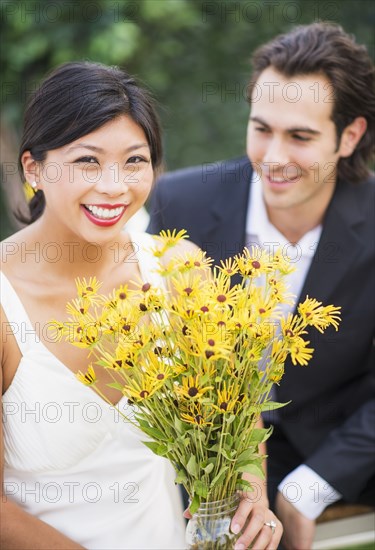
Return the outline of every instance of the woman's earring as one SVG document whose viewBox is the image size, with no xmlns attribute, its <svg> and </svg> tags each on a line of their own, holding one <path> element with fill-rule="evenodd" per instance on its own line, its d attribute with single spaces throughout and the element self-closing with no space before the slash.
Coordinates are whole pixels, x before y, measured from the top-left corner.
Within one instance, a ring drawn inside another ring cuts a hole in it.
<svg viewBox="0 0 375 550">
<path fill-rule="evenodd" d="M 38 189 L 38 187 L 36 181 L 33 181 L 31 184 L 31 186 L 34 191 L 34 193 L 36 193 Z"/>
</svg>

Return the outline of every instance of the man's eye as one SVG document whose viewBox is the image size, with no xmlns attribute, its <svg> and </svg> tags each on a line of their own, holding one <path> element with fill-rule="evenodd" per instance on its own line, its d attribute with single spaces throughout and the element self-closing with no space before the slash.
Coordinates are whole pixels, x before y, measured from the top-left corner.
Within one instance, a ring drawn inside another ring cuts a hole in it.
<svg viewBox="0 0 375 550">
<path fill-rule="evenodd" d="M 83 156 L 85 157 L 81 157 L 74 162 L 79 163 L 93 164 L 98 163 L 97 159 L 95 157 L 89 156 Z"/>
<path fill-rule="evenodd" d="M 264 127 L 255 127 L 255 131 L 263 133 L 269 132 L 269 129 L 268 129 Z"/>
<path fill-rule="evenodd" d="M 293 137 L 295 139 L 299 141 L 307 142 L 311 140 L 311 138 L 309 137 L 302 136 L 298 134 L 294 134 Z"/>
</svg>

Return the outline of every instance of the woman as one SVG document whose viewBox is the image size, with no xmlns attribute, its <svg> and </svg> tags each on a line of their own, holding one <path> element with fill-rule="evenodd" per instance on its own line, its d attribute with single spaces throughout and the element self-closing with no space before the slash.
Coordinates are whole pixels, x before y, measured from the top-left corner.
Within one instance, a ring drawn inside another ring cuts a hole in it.
<svg viewBox="0 0 375 550">
<path fill-rule="evenodd" d="M 130 76 L 117 69 L 89 63 L 67 63 L 51 73 L 31 100 L 26 112 L 24 133 L 19 156 L 21 172 L 36 192 L 30 204 L 31 224 L 2 243 L 3 269 L 1 285 L 3 322 L 2 378 L 4 419 L 4 491 L 2 506 L 2 544 L 4 548 L 176 549 L 184 547 L 184 527 L 181 506 L 172 468 L 167 461 L 153 454 L 142 443 L 143 435 L 119 416 L 116 409 L 76 379 L 75 374 L 88 368 L 87 352 L 65 343 L 54 342 L 47 328 L 51 318 L 65 319 L 65 305 L 75 293 L 75 279 L 95 276 L 104 283 L 101 290 L 104 294 L 139 277 L 159 285 L 163 283 L 154 272 L 153 256 L 147 250 L 154 240 L 147 234 L 131 235 L 121 229 L 145 202 L 161 162 L 161 142 L 159 125 L 150 97 Z M 276 520 L 263 498 L 254 504 L 244 498 L 233 521 L 241 527 L 249 519 L 245 532 L 238 542 L 246 546 L 258 535 L 256 548 L 275 548 L 279 542 L 282 529 L 278 521 L 276 531 L 265 524 Z M 98 387 L 110 403 L 125 411 L 126 403 L 119 391 L 105 385 L 112 380 L 102 370 Z M 179 247 L 190 250 L 195 246 L 185 241 Z"/>
</svg>

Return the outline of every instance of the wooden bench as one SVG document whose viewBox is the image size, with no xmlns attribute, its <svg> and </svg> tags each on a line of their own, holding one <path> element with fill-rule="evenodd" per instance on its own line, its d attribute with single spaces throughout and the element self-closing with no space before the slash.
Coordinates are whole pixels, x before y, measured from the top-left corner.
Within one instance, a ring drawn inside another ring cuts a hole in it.
<svg viewBox="0 0 375 550">
<path fill-rule="evenodd" d="M 375 549 L 375 508 L 366 506 L 338 503 L 327 507 L 317 521 L 317 527 L 314 542 L 312 546 L 313 550 L 328 550 L 333 549 L 344 550 L 344 548 L 359 545 L 373 543 Z"/>
</svg>

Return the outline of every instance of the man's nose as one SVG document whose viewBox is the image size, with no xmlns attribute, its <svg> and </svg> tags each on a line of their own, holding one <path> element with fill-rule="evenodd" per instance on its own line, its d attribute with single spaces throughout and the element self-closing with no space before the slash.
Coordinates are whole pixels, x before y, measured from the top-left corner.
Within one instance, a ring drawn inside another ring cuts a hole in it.
<svg viewBox="0 0 375 550">
<path fill-rule="evenodd" d="M 277 137 L 273 137 L 270 141 L 263 159 L 263 162 L 268 164 L 274 168 L 272 169 L 278 171 L 278 168 L 282 168 L 281 169 L 289 163 L 289 154 L 287 145 L 284 140 Z"/>
</svg>

